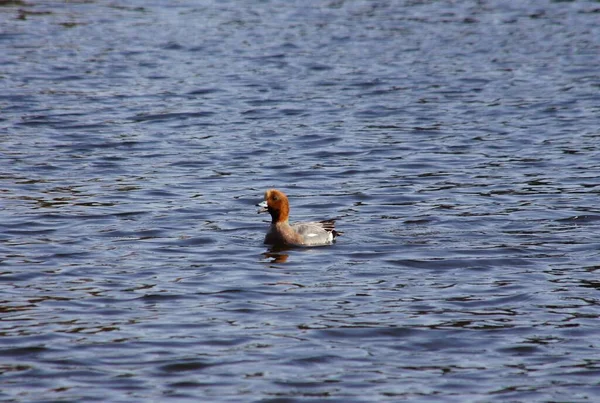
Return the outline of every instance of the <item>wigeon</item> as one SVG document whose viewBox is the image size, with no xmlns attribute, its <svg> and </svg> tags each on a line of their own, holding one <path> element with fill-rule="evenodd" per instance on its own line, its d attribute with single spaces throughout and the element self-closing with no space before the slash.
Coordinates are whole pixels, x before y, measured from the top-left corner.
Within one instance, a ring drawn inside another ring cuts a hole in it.
<svg viewBox="0 0 600 403">
<path fill-rule="evenodd" d="M 305 246 L 303 247 L 330 245 L 341 232 L 334 230 L 335 220 L 326 220 L 314 222 L 295 223 L 290 225 L 288 221 L 290 208 L 287 196 L 281 191 L 274 189 L 270 189 L 265 192 L 264 201 L 257 205 L 262 208 L 257 213 L 269 212 L 272 220 L 264 241 L 265 244 L 292 246 Z"/>
</svg>

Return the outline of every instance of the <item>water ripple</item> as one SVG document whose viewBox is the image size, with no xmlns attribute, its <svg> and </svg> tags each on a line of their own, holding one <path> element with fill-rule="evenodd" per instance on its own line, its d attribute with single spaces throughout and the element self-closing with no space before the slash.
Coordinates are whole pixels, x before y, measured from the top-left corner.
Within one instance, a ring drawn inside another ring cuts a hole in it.
<svg viewBox="0 0 600 403">
<path fill-rule="evenodd" d="M 193 1 L 175 5 L 86 2 L 53 4 L 9 2 L 1 7 L 3 57 L 0 102 L 0 215 L 0 374 L 6 401 L 127 401 L 176 399 L 180 401 L 298 400 L 389 401 L 590 401 L 596 396 L 600 250 L 598 194 L 600 176 L 597 11 L 590 2 L 544 2 L 538 3 L 343 2 L 235 4 Z M 269 219 L 256 214 L 255 205 L 270 186 L 284 189 L 292 202 L 292 221 L 336 217 L 344 234 L 332 247 L 311 249 L 266 248 L 262 243 Z"/>
</svg>

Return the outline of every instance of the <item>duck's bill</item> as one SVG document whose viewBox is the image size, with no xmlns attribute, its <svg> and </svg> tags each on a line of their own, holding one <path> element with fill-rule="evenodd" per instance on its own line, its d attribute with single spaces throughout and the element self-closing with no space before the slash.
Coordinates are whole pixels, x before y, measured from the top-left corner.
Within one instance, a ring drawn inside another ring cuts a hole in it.
<svg viewBox="0 0 600 403">
<path fill-rule="evenodd" d="M 261 213 L 268 212 L 268 209 L 267 202 L 265 201 L 262 202 L 257 204 L 256 206 L 260 207 L 257 213 Z"/>
</svg>

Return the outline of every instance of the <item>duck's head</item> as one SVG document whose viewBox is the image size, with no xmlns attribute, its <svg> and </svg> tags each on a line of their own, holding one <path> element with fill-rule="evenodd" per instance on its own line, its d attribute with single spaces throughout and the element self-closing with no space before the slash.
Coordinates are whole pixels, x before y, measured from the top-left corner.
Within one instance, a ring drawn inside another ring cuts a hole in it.
<svg viewBox="0 0 600 403">
<path fill-rule="evenodd" d="M 272 223 L 283 222 L 287 221 L 289 216 L 289 204 L 287 196 L 282 192 L 278 190 L 274 189 L 270 189 L 265 192 L 264 201 L 257 205 L 262 208 L 257 213 L 267 212 L 271 215 Z"/>
</svg>

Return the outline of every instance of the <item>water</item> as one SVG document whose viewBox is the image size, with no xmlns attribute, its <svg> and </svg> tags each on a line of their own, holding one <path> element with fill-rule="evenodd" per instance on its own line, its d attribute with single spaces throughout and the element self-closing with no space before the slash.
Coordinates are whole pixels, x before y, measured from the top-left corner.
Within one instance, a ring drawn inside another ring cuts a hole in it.
<svg viewBox="0 0 600 403">
<path fill-rule="evenodd" d="M 600 14 L 598 1 L 316 1 L 197 1 L 178 2 L 30 1 L 0 6 L 0 220 L 0 400 L 5 401 L 361 401 L 476 402 L 591 401 L 600 393 L 600 280 L 600 203 Z M 270 186 L 289 194 L 293 220 L 336 218 L 344 236 L 332 247 L 276 251 L 261 244 L 269 222 L 254 206 Z"/>
</svg>

